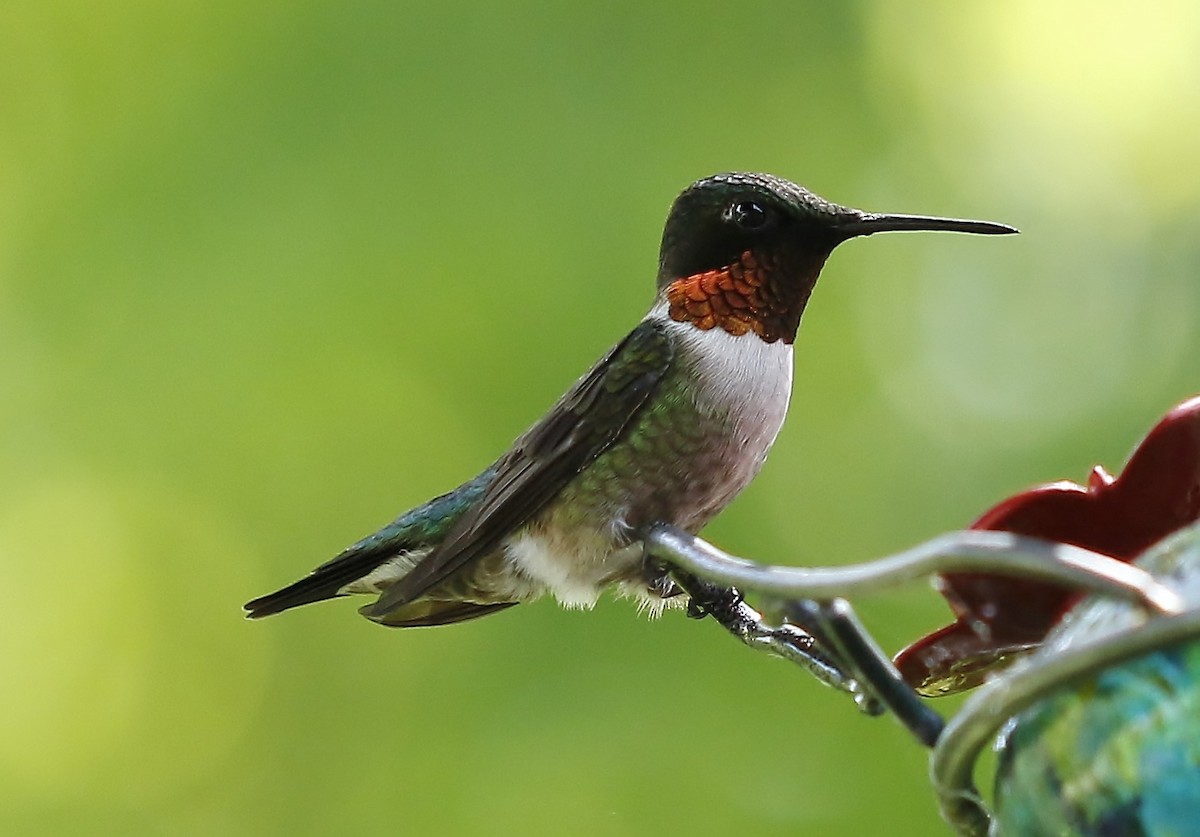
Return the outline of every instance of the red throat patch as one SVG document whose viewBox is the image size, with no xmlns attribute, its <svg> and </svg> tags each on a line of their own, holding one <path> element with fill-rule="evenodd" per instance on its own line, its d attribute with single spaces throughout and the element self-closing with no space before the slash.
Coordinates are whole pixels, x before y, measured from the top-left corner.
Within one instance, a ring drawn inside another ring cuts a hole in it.
<svg viewBox="0 0 1200 837">
<path fill-rule="evenodd" d="M 775 272 L 773 264 L 767 263 L 751 251 L 745 251 L 736 262 L 724 268 L 688 276 L 672 282 L 666 289 L 670 317 L 677 322 L 688 322 L 703 330 L 719 328 L 734 336 L 740 336 L 752 331 L 766 342 L 774 342 L 781 339 L 788 343 L 793 341 L 808 294 L 792 294 L 792 300 L 780 292 L 777 282 L 771 281 Z"/>
</svg>

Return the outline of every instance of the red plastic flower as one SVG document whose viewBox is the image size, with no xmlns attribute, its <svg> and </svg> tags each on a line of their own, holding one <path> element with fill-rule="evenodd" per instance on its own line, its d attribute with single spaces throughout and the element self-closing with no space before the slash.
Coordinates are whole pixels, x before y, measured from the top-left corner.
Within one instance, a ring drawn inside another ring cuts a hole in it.
<svg viewBox="0 0 1200 837">
<path fill-rule="evenodd" d="M 1170 533 L 1200 519 L 1200 397 L 1193 398 L 1172 409 L 1137 446 L 1119 477 L 1114 478 L 1098 465 L 1093 471 L 1086 487 L 1067 481 L 1040 486 L 1006 499 L 983 514 L 970 528 L 1007 531 L 1072 544 L 1128 561 Z M 1079 595 L 1072 590 L 1018 578 L 979 574 L 949 574 L 939 579 L 940 589 L 957 618 L 955 622 L 920 639 L 898 654 L 895 662 L 907 682 L 924 695 L 950 694 L 979 685 L 988 673 L 1038 645 Z"/>
</svg>

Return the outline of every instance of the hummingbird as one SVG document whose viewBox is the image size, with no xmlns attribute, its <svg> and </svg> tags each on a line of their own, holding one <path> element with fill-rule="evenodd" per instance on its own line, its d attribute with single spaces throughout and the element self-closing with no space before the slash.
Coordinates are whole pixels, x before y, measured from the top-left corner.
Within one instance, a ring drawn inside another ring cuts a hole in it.
<svg viewBox="0 0 1200 837">
<path fill-rule="evenodd" d="M 655 614 L 679 599 L 682 592 L 665 570 L 644 560 L 641 539 L 652 524 L 668 523 L 694 534 L 729 504 L 758 473 L 785 419 L 792 390 L 793 345 L 803 312 L 827 257 L 843 241 L 880 232 L 929 230 L 987 234 L 1015 234 L 1014 227 L 983 221 L 866 212 L 832 203 L 798 185 L 767 173 L 724 173 L 697 181 L 675 198 L 662 235 L 655 300 L 644 318 L 496 461 L 464 484 L 407 512 L 295 582 L 244 605 L 248 618 L 261 618 L 301 605 L 352 594 L 375 595 L 359 612 L 379 624 L 400 627 L 443 625 L 474 619 L 550 594 L 567 608 L 591 608 L 606 589 L 632 599 Z"/>
</svg>

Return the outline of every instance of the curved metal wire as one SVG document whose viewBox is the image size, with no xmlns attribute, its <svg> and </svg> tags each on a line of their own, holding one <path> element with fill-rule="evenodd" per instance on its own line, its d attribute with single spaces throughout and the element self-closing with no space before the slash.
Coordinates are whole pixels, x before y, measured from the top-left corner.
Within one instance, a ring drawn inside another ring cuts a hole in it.
<svg viewBox="0 0 1200 837">
<path fill-rule="evenodd" d="M 697 537 L 673 526 L 659 525 L 652 528 L 645 539 L 646 554 L 713 582 L 759 592 L 783 600 L 807 599 L 825 601 L 874 593 L 933 575 L 955 572 L 973 572 L 1018 576 L 1131 601 L 1149 611 L 1161 614 L 1180 613 L 1186 608 L 1181 596 L 1143 569 L 1102 554 L 1075 546 L 998 531 L 970 530 L 947 533 L 906 550 L 865 563 L 838 567 L 801 567 L 762 565 L 730 555 Z"/>
</svg>

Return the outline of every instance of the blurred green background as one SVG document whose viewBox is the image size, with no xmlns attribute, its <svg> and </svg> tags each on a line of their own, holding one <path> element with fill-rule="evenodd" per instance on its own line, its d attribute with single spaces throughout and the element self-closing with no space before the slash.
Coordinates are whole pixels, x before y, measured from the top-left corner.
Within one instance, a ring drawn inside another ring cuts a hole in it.
<svg viewBox="0 0 1200 837">
<path fill-rule="evenodd" d="M 1041 480 L 1084 477 L 1094 461 L 1113 467 L 1167 407 L 1200 389 L 1200 175 L 1200 8 L 1193 3 L 1003 3 L 490 4 L 351 2 L 8 2 L 0 7 L 0 833 L 11 834 L 809 834 L 944 834 L 928 789 L 924 753 L 890 721 L 862 718 L 843 697 L 677 613 L 653 623 L 611 600 L 589 613 L 562 612 L 548 600 L 457 628 L 402 632 L 376 628 L 343 601 L 256 624 L 241 620 L 239 604 L 303 573 L 364 533 L 482 467 L 640 317 L 650 302 L 660 226 L 673 195 L 695 178 L 730 168 L 775 171 L 838 201 L 876 210 L 985 217 L 1021 227 L 1015 240 L 910 234 L 850 243 L 833 257 L 800 331 L 793 413 L 761 478 L 706 533 L 724 548 L 770 562 L 821 564 L 865 560 L 965 524 L 998 498 Z M 866 621 L 892 650 L 947 618 L 940 600 L 920 586 L 860 603 Z"/>
</svg>

